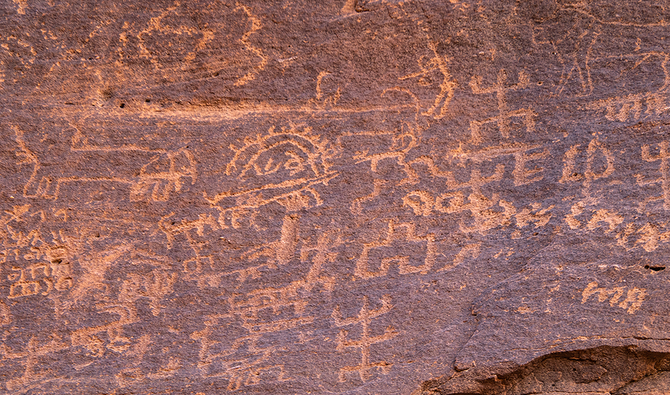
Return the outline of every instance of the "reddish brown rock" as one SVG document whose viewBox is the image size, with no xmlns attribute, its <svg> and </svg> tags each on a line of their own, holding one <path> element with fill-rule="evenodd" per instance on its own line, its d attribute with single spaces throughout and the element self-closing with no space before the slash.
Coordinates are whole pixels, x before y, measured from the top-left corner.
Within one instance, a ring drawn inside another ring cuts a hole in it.
<svg viewBox="0 0 670 395">
<path fill-rule="evenodd" d="M 527 1 L 345 0 L 319 3 L 302 1 L 78 2 L 66 0 L 11 1 L 0 3 L 0 263 L 0 390 L 6 393 L 379 394 L 667 393 L 669 343 L 667 258 L 670 238 L 669 110 L 670 8 L 664 1 Z"/>
</svg>

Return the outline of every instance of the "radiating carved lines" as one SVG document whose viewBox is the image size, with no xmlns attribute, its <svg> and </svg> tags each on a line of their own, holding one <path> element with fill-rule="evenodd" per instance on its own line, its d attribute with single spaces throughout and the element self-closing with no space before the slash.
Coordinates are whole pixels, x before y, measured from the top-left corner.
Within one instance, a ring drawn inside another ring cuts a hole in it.
<svg viewBox="0 0 670 395">
<path fill-rule="evenodd" d="M 235 176 L 242 187 L 234 186 L 227 191 L 219 193 L 211 198 L 204 194 L 205 199 L 212 205 L 220 205 L 222 212 L 250 208 L 257 208 L 275 202 L 282 204 L 289 212 L 310 206 L 310 196 L 314 199 L 316 207 L 322 203 L 319 193 L 312 187 L 326 184 L 338 175 L 331 167 L 330 161 L 333 154 L 328 147 L 327 141 L 311 134 L 309 128 L 302 132 L 295 130 L 277 130 L 273 127 L 269 130 L 268 134 L 246 139 L 241 148 L 231 147 L 236 153 L 226 167 L 226 175 Z M 270 178 L 274 179 L 278 174 L 281 178 L 279 182 L 269 182 Z M 260 185 L 250 187 L 246 184 L 255 183 Z M 277 162 L 277 157 L 282 160 Z"/>
</svg>

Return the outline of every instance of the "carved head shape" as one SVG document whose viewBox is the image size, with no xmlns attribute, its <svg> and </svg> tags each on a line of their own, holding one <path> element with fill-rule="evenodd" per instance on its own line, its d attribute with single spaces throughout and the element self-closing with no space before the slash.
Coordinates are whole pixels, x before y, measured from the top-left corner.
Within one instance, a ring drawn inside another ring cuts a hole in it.
<svg viewBox="0 0 670 395">
<path fill-rule="evenodd" d="M 271 202 L 277 202 L 285 206 L 298 206 L 302 208 L 309 206 L 310 194 L 319 203 L 320 199 L 312 186 L 316 184 L 325 184 L 336 175 L 330 168 L 331 153 L 326 142 L 319 137 L 311 134 L 309 130 L 303 132 L 292 129 L 276 131 L 272 127 L 268 134 L 251 139 L 245 139 L 244 144 L 241 148 L 231 147 L 236 153 L 226 167 L 226 174 L 235 178 L 228 190 L 217 195 L 211 202 L 217 203 L 228 197 L 234 198 L 234 202 L 227 198 L 229 204 L 245 207 L 258 207 Z"/>
</svg>

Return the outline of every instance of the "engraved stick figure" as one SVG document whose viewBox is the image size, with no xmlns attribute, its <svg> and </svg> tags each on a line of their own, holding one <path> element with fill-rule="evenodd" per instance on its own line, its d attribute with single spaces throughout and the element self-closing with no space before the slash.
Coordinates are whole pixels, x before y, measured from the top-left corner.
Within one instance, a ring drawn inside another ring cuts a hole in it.
<svg viewBox="0 0 670 395">
<path fill-rule="evenodd" d="M 374 344 L 383 342 L 394 338 L 398 333 L 393 327 L 389 326 L 382 335 L 374 336 L 370 336 L 370 331 L 369 327 L 372 319 L 384 314 L 390 311 L 392 307 L 390 297 L 386 295 L 381 298 L 382 305 L 379 309 L 373 310 L 369 310 L 368 298 L 364 297 L 362 306 L 357 317 L 343 319 L 339 305 L 333 310 L 332 317 L 335 321 L 335 326 L 340 327 L 358 324 L 362 325 L 362 332 L 361 337 L 357 340 L 351 340 L 347 338 L 348 332 L 344 330 L 340 331 L 337 337 L 337 350 L 342 351 L 348 348 L 352 348 L 359 349 L 361 353 L 361 364 L 354 366 L 347 366 L 340 369 L 339 378 L 339 382 L 345 382 L 347 373 L 357 373 L 362 381 L 365 382 L 372 378 L 372 369 L 380 369 L 383 374 L 388 374 L 393 364 L 384 361 L 370 362 L 370 346 Z"/>
<path fill-rule="evenodd" d="M 508 108 L 506 93 L 510 91 L 514 91 L 528 88 L 529 84 L 529 76 L 523 71 L 519 72 L 519 82 L 513 85 L 505 86 L 507 79 L 507 74 L 505 70 L 501 69 L 498 74 L 496 83 L 490 87 L 486 88 L 481 87 L 482 80 L 481 76 L 473 76 L 470 85 L 474 94 L 486 94 L 495 93 L 497 98 L 499 115 L 482 120 L 474 120 L 470 122 L 471 136 L 475 142 L 482 142 L 481 130 L 481 126 L 490 123 L 496 123 L 500 132 L 504 138 L 509 138 L 511 129 L 510 120 L 513 118 L 522 118 L 527 132 L 533 132 L 535 129 L 535 124 L 534 117 L 536 113 L 530 109 L 520 109 L 512 111 Z"/>
</svg>

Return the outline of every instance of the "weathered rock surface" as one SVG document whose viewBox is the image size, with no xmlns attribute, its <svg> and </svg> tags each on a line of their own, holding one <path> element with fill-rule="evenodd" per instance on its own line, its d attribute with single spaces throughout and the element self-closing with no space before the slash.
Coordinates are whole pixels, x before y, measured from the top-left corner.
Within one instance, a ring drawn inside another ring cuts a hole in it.
<svg viewBox="0 0 670 395">
<path fill-rule="evenodd" d="M 135 1 L 7 0 L 0 3 L 0 387 L 4 393 L 371 394 L 658 394 L 670 392 L 670 331 L 667 258 L 670 251 L 670 3 L 659 0 L 495 0 L 189 1 Z"/>
</svg>

